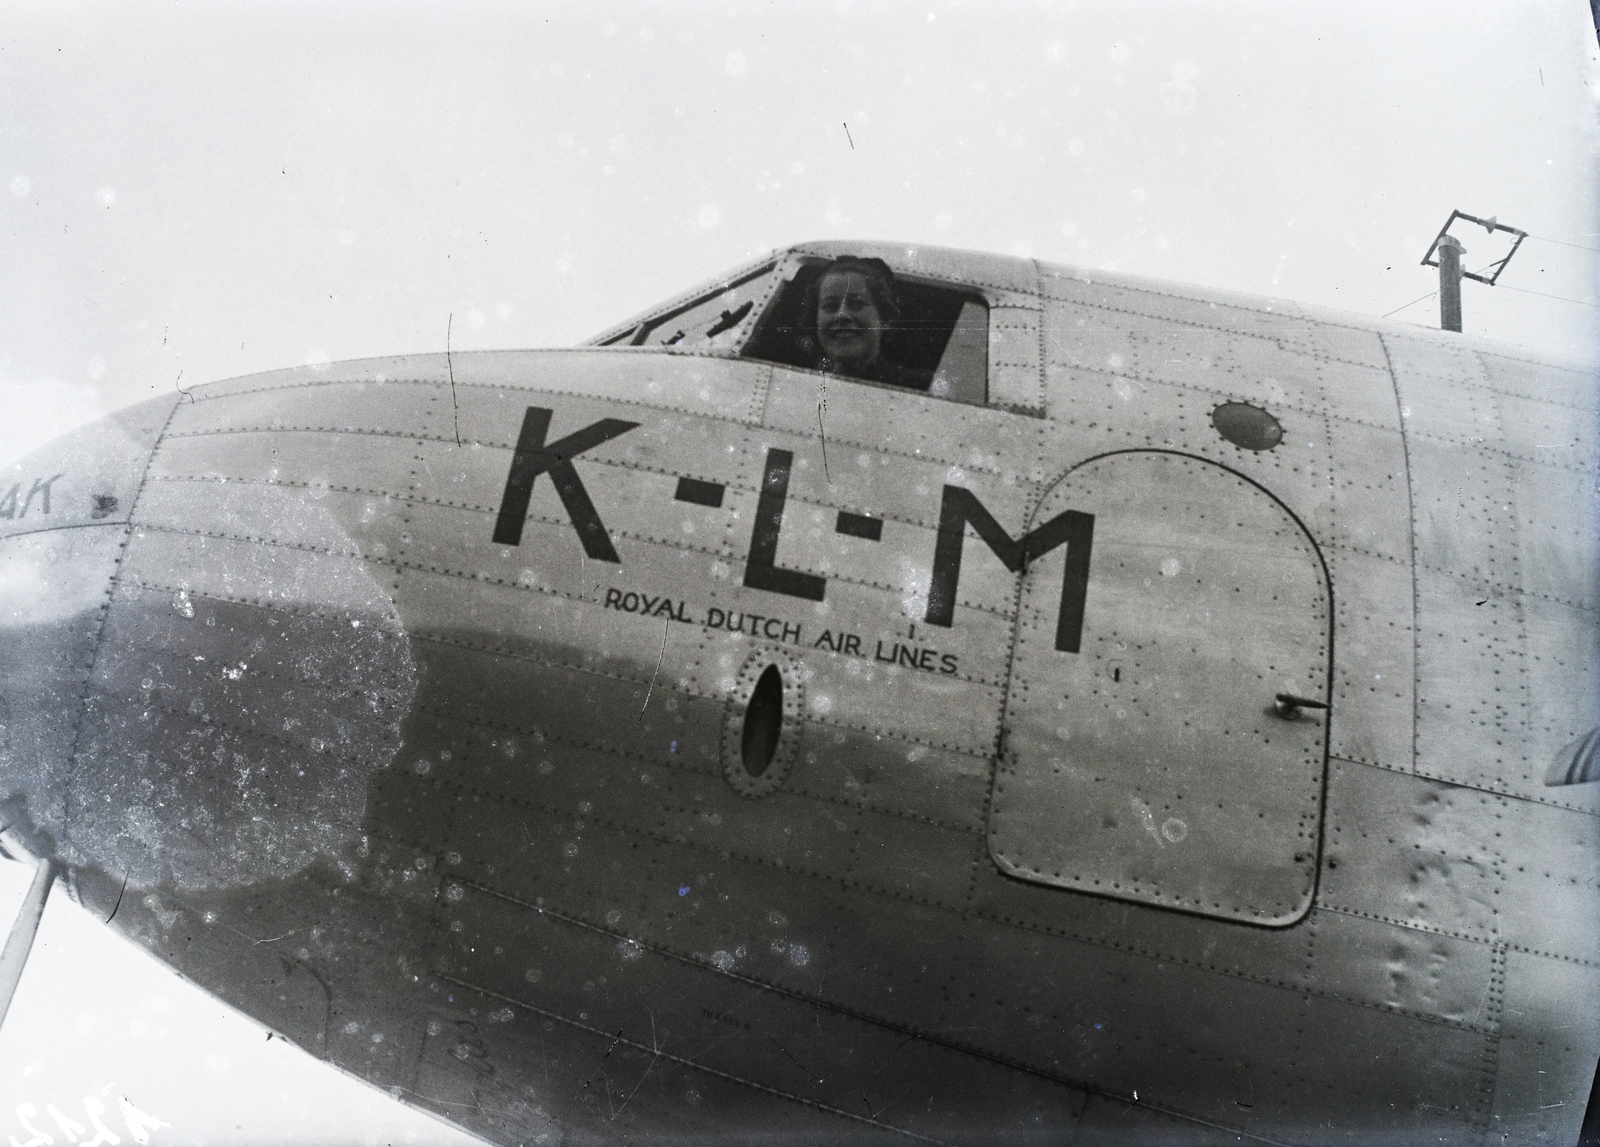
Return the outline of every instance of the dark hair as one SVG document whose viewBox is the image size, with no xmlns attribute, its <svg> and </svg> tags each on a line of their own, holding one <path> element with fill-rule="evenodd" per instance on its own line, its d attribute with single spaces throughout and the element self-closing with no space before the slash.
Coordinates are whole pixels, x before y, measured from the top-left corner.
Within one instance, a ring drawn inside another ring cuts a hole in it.
<svg viewBox="0 0 1600 1147">
<path fill-rule="evenodd" d="M 900 314 L 893 272 L 882 259 L 843 256 L 822 267 L 807 287 L 801 313 L 811 332 L 815 331 L 821 284 L 828 275 L 838 272 L 856 273 L 863 276 L 875 307 L 886 321 L 893 322 Z"/>
</svg>

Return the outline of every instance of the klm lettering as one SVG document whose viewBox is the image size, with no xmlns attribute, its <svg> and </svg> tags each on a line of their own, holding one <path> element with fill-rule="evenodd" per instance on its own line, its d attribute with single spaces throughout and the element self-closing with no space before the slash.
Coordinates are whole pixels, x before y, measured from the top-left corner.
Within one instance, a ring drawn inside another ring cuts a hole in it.
<svg viewBox="0 0 1600 1147">
<path fill-rule="evenodd" d="M 1060 547 L 1066 547 L 1054 645 L 1058 651 L 1076 653 L 1080 650 L 1095 516 L 1068 509 L 1019 537 L 1012 537 L 971 490 L 947 484 L 943 487 L 924 622 L 947 629 L 952 626 L 968 529 L 1014 574 Z M 496 544 L 520 546 L 535 479 L 548 472 L 588 558 L 620 564 L 619 556 L 573 462 L 580 454 L 637 428 L 638 423 L 606 418 L 547 443 L 552 410 L 528 406 L 512 459 L 493 535 Z M 793 462 L 792 451 L 767 449 L 742 580 L 745 587 L 819 603 L 826 598 L 826 577 L 776 564 Z M 712 608 L 703 625 L 797 644 L 800 628 L 773 618 Z M 606 607 L 687 621 L 680 602 L 612 590 L 605 601 Z M 725 485 L 687 477 L 680 479 L 675 500 L 712 508 L 722 507 Z M 835 532 L 873 542 L 881 540 L 882 520 L 842 511 Z M 953 655 L 938 655 L 926 665 L 925 649 L 914 653 L 917 668 L 955 673 Z M 887 659 L 904 665 L 897 643 Z"/>
</svg>

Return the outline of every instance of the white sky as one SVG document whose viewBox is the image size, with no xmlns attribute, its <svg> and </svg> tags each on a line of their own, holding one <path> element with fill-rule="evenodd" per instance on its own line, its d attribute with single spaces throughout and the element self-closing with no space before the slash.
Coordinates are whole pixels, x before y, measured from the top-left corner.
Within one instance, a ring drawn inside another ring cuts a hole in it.
<svg viewBox="0 0 1600 1147">
<path fill-rule="evenodd" d="M 454 349 L 567 345 L 764 249 L 811 238 L 875 238 L 999 251 L 1382 314 L 1434 290 L 1436 273 L 1417 264 L 1452 207 L 1533 232 L 1495 289 L 1464 284 L 1466 330 L 1562 355 L 1593 357 L 1598 315 L 1595 302 L 1596 192 L 1596 43 L 1585 0 L 1348 2 L 861 4 L 397 5 L 0 4 L 0 463 L 89 416 L 174 387 L 307 361 L 443 350 L 448 320 Z M 447 1143 L 437 1127 L 281 1047 L 90 922 L 60 896 L 0 1043 L 0 1135 L 15 1134 L 14 1104 L 138 1084 L 141 1108 L 175 1125 L 152 1142 L 361 1141 Z M 19 901 L 27 875 L 0 863 L 0 913 Z M 1427 298 L 1395 318 L 1436 326 L 1437 301 Z M 1463 229 L 1471 270 L 1490 244 Z"/>
</svg>

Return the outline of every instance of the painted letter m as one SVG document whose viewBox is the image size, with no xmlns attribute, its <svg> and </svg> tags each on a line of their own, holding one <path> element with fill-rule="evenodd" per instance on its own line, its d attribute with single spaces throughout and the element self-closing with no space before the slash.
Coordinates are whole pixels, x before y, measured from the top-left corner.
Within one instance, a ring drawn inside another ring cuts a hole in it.
<svg viewBox="0 0 1600 1147">
<path fill-rule="evenodd" d="M 1012 539 L 969 489 L 945 485 L 944 490 L 925 622 L 951 628 L 959 582 L 966 525 L 970 525 L 1009 571 L 1020 572 L 1031 562 L 1065 543 L 1067 550 L 1054 648 L 1076 654 L 1080 649 L 1094 522 L 1093 514 L 1067 510 L 1018 539 Z"/>
</svg>

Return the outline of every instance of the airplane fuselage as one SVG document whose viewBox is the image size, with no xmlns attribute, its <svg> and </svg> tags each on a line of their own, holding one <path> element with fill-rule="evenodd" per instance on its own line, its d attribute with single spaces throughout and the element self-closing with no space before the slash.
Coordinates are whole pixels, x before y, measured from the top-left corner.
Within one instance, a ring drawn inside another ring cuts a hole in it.
<svg viewBox="0 0 1600 1147">
<path fill-rule="evenodd" d="M 1244 1134 L 1276 1141 L 1574 1139 L 1600 1050 L 1600 1032 L 1569 1017 L 1600 985 L 1595 784 L 1550 783 L 1552 762 L 1596 724 L 1593 375 L 1472 343 L 1009 260 L 882 249 L 900 272 L 958 284 L 986 308 L 986 389 L 952 398 L 840 377 L 715 346 L 639 345 L 378 359 L 247 376 L 134 408 L 30 457 L 0 482 L 0 561 L 13 591 L 0 691 L 9 715 L 0 782 L 37 846 L 69 867 L 76 895 L 181 972 L 316 1054 L 500 1143 L 794 1133 L 966 1141 Z M 728 332 L 761 318 L 760 300 L 719 308 Z"/>
</svg>

